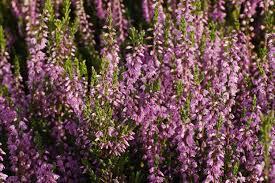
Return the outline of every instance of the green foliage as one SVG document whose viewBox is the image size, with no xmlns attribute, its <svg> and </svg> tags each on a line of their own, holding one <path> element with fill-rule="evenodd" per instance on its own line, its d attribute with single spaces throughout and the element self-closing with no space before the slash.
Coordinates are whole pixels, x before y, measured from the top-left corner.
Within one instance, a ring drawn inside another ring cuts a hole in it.
<svg viewBox="0 0 275 183">
<path fill-rule="evenodd" d="M 162 80 L 159 79 L 155 80 L 155 82 L 153 84 L 151 89 L 153 92 L 160 91 L 161 87 L 161 81 Z"/>
<path fill-rule="evenodd" d="M 217 131 L 221 130 L 221 128 L 224 122 L 224 120 L 221 115 L 220 117 L 219 115 L 218 119 L 216 129 L 217 127 Z"/>
<path fill-rule="evenodd" d="M 235 162 L 237 163 L 234 163 L 233 170 L 233 175 L 236 176 L 237 176 L 237 175 L 239 172 L 240 163 L 239 162 Z"/>
<path fill-rule="evenodd" d="M 215 40 L 216 36 L 217 29 L 217 25 L 213 22 L 210 22 L 209 24 L 210 36 L 210 40 L 213 41 Z"/>
<path fill-rule="evenodd" d="M 178 98 L 182 96 L 184 87 L 182 81 L 180 80 L 179 79 L 176 83 L 176 94 Z"/>
<path fill-rule="evenodd" d="M 204 54 L 204 53 L 206 46 L 206 38 L 207 38 L 205 33 L 201 35 L 203 36 L 202 37 L 200 41 L 200 45 L 199 50 L 200 48 L 201 56 L 205 55 Z"/>
<path fill-rule="evenodd" d="M 128 182 L 135 183 L 142 183 L 143 182 L 145 178 L 141 171 L 137 171 L 135 172 L 131 172 L 131 174 L 129 179 L 130 181 Z"/>
<path fill-rule="evenodd" d="M 268 51 L 266 47 L 262 47 L 264 48 L 259 48 L 259 57 L 263 60 L 264 60 L 268 53 Z"/>
<path fill-rule="evenodd" d="M 254 93 L 252 103 L 252 111 L 256 111 L 255 110 L 257 106 L 257 97 Z"/>
<path fill-rule="evenodd" d="M 161 85 L 161 80 L 159 77 L 157 80 L 156 78 L 153 82 L 145 84 L 146 88 L 146 91 L 150 93 L 153 92 L 155 92 L 160 91 Z"/>
<path fill-rule="evenodd" d="M 9 96 L 9 92 L 7 86 L 5 85 L 1 85 L 0 83 L 0 96 Z"/>
<path fill-rule="evenodd" d="M 246 86 L 247 87 L 250 89 L 252 89 L 253 85 L 253 83 L 251 77 L 250 78 L 247 74 L 244 78 Z"/>
<path fill-rule="evenodd" d="M 62 38 L 62 29 L 63 25 L 61 20 L 57 19 L 56 18 L 54 22 L 55 28 L 55 39 L 56 45 L 60 45 Z"/>
<path fill-rule="evenodd" d="M 157 24 L 159 15 L 159 8 L 157 4 L 154 11 L 153 22 L 154 25 Z"/>
<path fill-rule="evenodd" d="M 195 32 L 194 31 L 190 31 L 189 34 L 192 47 L 193 46 L 195 46 L 196 39 L 195 38 Z"/>
<path fill-rule="evenodd" d="M 264 68 L 263 69 L 263 64 L 259 62 L 257 62 L 257 67 L 261 75 L 264 76 L 266 74 Z"/>
<path fill-rule="evenodd" d="M 91 86 L 96 86 L 98 82 L 97 75 L 97 73 L 95 69 L 94 68 L 93 66 L 92 68 L 91 71 L 92 69 L 91 74 Z"/>
<path fill-rule="evenodd" d="M 203 1 L 202 3 L 201 0 L 195 0 L 192 4 L 193 8 L 194 6 L 194 11 L 192 12 L 196 15 L 200 15 L 198 14 L 202 13 L 204 3 L 203 5 Z"/>
<path fill-rule="evenodd" d="M 70 31 L 71 36 L 74 37 L 74 36 L 77 32 L 79 27 L 79 19 L 76 18 L 74 22 L 72 24 Z"/>
<path fill-rule="evenodd" d="M 234 25 L 236 30 L 239 30 L 240 28 L 240 24 L 239 20 L 240 16 L 240 8 L 237 8 L 233 10 L 232 13 L 232 21 Z"/>
<path fill-rule="evenodd" d="M 265 165 L 264 169 L 265 179 L 267 180 L 268 178 L 270 166 L 270 154 L 269 150 L 271 143 L 271 136 L 272 128 L 274 127 L 275 123 L 274 111 L 271 111 L 269 114 L 262 116 L 261 122 L 261 141 L 263 145 L 264 149 L 264 159 Z"/>
<path fill-rule="evenodd" d="M 183 122 L 187 122 L 186 121 L 190 116 L 190 109 L 191 105 L 190 107 L 191 101 L 191 94 L 188 94 L 188 96 L 186 98 L 185 104 L 182 106 L 180 111 L 181 115 L 181 119 Z"/>
<path fill-rule="evenodd" d="M 129 34 L 129 38 L 132 45 L 133 44 L 135 46 L 136 46 L 140 45 L 144 43 L 145 32 L 144 30 L 140 31 L 139 32 L 136 28 L 132 27 L 131 26 Z"/>
<path fill-rule="evenodd" d="M 53 139 L 50 136 L 49 126 L 46 124 L 48 123 L 46 120 L 32 116 L 32 117 L 30 121 L 30 125 L 34 133 L 34 141 L 35 145 L 40 152 L 43 152 L 44 150 L 45 145 L 51 144 L 53 143 Z"/>
<path fill-rule="evenodd" d="M 264 24 L 266 28 L 266 31 L 269 33 L 274 33 L 274 29 L 275 21 L 274 11 L 271 11 L 275 9 L 275 4 L 270 8 L 270 12 L 269 10 L 264 17 Z"/>
<path fill-rule="evenodd" d="M 6 42 L 4 34 L 4 30 L 2 26 L 0 24 L 0 53 L 4 53 L 5 52 Z"/>
<path fill-rule="evenodd" d="M 53 30 L 53 24 L 55 19 L 55 15 L 53 5 L 52 0 L 46 0 L 45 5 L 43 12 L 44 19 L 45 18 L 47 17 L 49 19 L 48 22 L 48 26 L 50 31 Z"/>
<path fill-rule="evenodd" d="M 70 78 L 72 79 L 73 75 L 73 65 L 71 60 L 69 59 L 68 58 L 65 62 L 64 68 L 66 72 L 67 73 L 68 73 Z"/>
<path fill-rule="evenodd" d="M 62 22 L 63 26 L 68 26 L 70 21 L 70 14 L 71 10 L 70 9 L 71 1 L 69 0 L 64 0 L 63 5 L 63 11 L 64 17 L 63 15 Z"/>
<path fill-rule="evenodd" d="M 85 60 L 83 61 L 79 61 L 79 65 L 78 63 L 79 67 L 79 76 L 82 77 L 84 76 L 87 80 L 88 78 L 88 71 L 86 65 Z M 76 61 L 77 63 L 77 60 Z"/>
<path fill-rule="evenodd" d="M 19 77 L 20 75 L 20 60 L 18 56 L 16 55 L 15 54 L 14 63 L 14 70 L 15 76 Z"/>
<path fill-rule="evenodd" d="M 198 65 L 196 64 L 194 68 L 194 80 L 195 84 L 200 85 L 200 84 L 204 79 L 204 74 L 199 72 L 201 71 L 200 70 Z"/>
<path fill-rule="evenodd" d="M 181 20 L 180 29 L 183 35 L 184 36 L 186 32 L 186 21 L 184 15 L 182 18 L 181 16 Z"/>
<path fill-rule="evenodd" d="M 171 37 L 170 32 L 171 24 L 172 20 L 170 14 L 168 14 L 165 20 L 164 29 L 164 46 L 167 47 L 169 46 L 168 43 L 170 35 Z"/>
</svg>

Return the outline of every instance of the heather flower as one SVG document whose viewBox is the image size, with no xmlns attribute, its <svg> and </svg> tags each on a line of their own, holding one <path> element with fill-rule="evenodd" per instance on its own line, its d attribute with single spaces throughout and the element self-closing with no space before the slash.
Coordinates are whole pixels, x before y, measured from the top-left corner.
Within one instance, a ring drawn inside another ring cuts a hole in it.
<svg viewBox="0 0 275 183">
<path fill-rule="evenodd" d="M 22 6 L 20 6 L 20 2 L 19 4 L 18 0 L 12 0 L 11 3 L 12 10 L 16 17 L 18 18 L 23 16 L 22 10 Z"/>
<path fill-rule="evenodd" d="M 224 21 L 225 15 L 226 17 L 225 8 L 225 1 L 223 0 L 218 0 L 215 5 L 212 14 L 213 19 L 219 21 Z"/>
<path fill-rule="evenodd" d="M 48 29 L 47 25 L 49 18 L 49 16 L 47 11 L 46 8 L 41 19 L 43 23 L 37 28 L 36 34 L 32 35 L 29 35 L 28 39 L 30 40 L 29 42 L 29 46 L 30 60 L 28 61 L 28 65 L 29 73 L 28 71 L 29 77 L 29 89 L 35 93 L 37 89 L 38 90 L 37 92 L 42 89 L 42 88 L 41 84 L 36 81 L 39 80 L 43 80 L 45 76 L 45 71 L 46 55 L 43 50 L 46 48 L 48 41 Z M 35 25 L 28 25 L 33 28 L 38 25 L 33 24 Z M 33 34 L 34 33 L 30 30 L 29 29 L 29 34 Z M 28 23 L 31 24 L 31 22 Z"/>
<path fill-rule="evenodd" d="M 124 7 L 123 2 L 122 0 L 112 0 L 111 5 L 112 17 L 114 25 L 114 26 L 117 30 L 119 36 L 118 37 L 118 43 L 120 43 L 124 41 L 127 35 L 128 27 L 128 21 L 125 17 L 125 11 Z"/>
<path fill-rule="evenodd" d="M 247 103 L 245 108 L 250 110 L 254 108 L 254 111 L 251 112 L 247 110 L 246 115 L 243 120 L 243 125 L 244 126 L 239 129 L 239 133 L 236 134 L 236 138 L 240 141 L 237 143 L 237 147 L 236 152 L 242 154 L 242 157 L 238 157 L 240 164 L 245 164 L 245 166 L 246 170 L 250 172 L 249 176 L 245 178 L 247 179 L 245 180 L 254 181 L 259 181 L 263 179 L 262 174 L 263 169 L 257 169 L 257 167 L 259 167 L 263 166 L 263 161 L 261 147 L 259 140 L 256 135 L 259 131 L 260 117 L 259 119 L 260 111 L 258 106 L 256 106 L 252 108 L 250 102 L 250 107 L 249 109 Z"/>
<path fill-rule="evenodd" d="M 1 181 L 5 181 L 7 179 L 8 175 L 4 174 L 3 171 L 5 167 L 4 167 L 3 163 L 4 159 L 3 156 L 7 155 L 6 154 L 0 147 L 0 179 Z M 2 146 L 1 142 L 0 145 L 1 146 Z"/>
<path fill-rule="evenodd" d="M 78 16 L 79 21 L 79 25 L 78 27 L 82 37 L 84 44 L 87 44 L 84 46 L 88 46 L 92 48 L 93 48 L 95 43 L 92 29 L 92 25 L 88 20 L 90 19 L 89 15 L 87 15 L 84 9 L 84 4 L 83 0 L 77 0 L 76 2 L 75 0 L 76 12 L 75 10 L 77 18 Z"/>
<path fill-rule="evenodd" d="M 116 29 L 117 33 L 117 37 L 116 38 L 119 45 L 123 42 L 128 34 L 128 29 L 129 23 L 126 17 L 125 16 L 125 8 L 123 2 L 123 0 L 107 0 L 109 1 L 96 0 L 95 3 L 96 8 L 98 17 L 103 20 L 105 24 L 109 24 L 110 23 L 109 20 L 110 16 L 112 19 L 112 26 Z"/>
<path fill-rule="evenodd" d="M 47 182 L 52 183 L 56 183 L 59 177 L 58 175 L 52 173 L 53 169 L 53 166 L 49 164 L 43 162 L 39 162 L 42 164 L 38 164 L 38 166 L 36 172 L 37 182 L 40 183 Z"/>
<path fill-rule="evenodd" d="M 142 5 L 143 15 L 146 21 L 149 22 L 152 20 L 154 12 L 154 2 L 151 0 L 143 0 L 142 3 Z"/>
<path fill-rule="evenodd" d="M 271 113 L 261 118 L 261 140 L 263 147 L 264 165 L 264 169 L 263 171 L 265 180 L 271 180 L 273 179 L 272 175 L 273 176 L 271 172 L 273 168 L 272 166 L 274 162 L 274 158 L 272 158 L 273 148 L 272 146 L 274 138 L 273 136 L 274 136 L 272 132 L 274 129 L 272 126 L 273 121 L 274 119 L 274 115 L 272 111 Z"/>
<path fill-rule="evenodd" d="M 269 148 L 270 147 L 269 151 L 270 153 L 269 157 L 270 159 L 270 168 L 269 175 L 268 179 L 272 181 L 273 180 L 275 179 L 275 172 L 274 174 L 275 166 L 275 157 L 274 159 L 275 151 L 275 141 L 274 132 L 275 132 L 274 128 L 275 127 L 271 128 L 270 135 L 271 133 L 270 137 L 271 141 L 270 144 Z"/>
<path fill-rule="evenodd" d="M 16 77 L 14 77 L 14 76 L 11 69 L 11 64 L 9 63 L 10 57 L 6 49 L 4 34 L 2 27 L 0 27 L 0 87 L 3 88 L 1 87 L 7 88 L 7 95 L 9 95 L 11 97 L 12 101 L 16 107 L 20 108 L 21 107 L 25 107 L 26 102 L 20 81 L 21 79 L 20 75 Z"/>
<path fill-rule="evenodd" d="M 11 181 L 16 180 L 22 182 L 28 182 L 33 178 L 36 164 L 39 160 L 39 154 L 33 145 L 32 137 L 31 132 L 28 132 L 27 121 L 24 119 L 21 120 L 17 118 L 16 112 L 8 106 L 4 98 L 2 96 L 0 99 L 0 112 L 1 116 L 0 120 L 6 132 L 8 137 L 7 141 L 9 153 L 9 158 L 11 165 L 11 170 L 14 174 L 14 176 L 10 176 L 7 181 Z M 51 182 L 56 182 L 57 177 L 53 174 L 52 174 L 51 170 L 46 170 L 44 173 L 48 174 L 48 176 L 45 180 L 49 180 L 48 178 L 55 177 Z M 36 177 L 37 178 L 43 178 L 44 174 Z"/>
<path fill-rule="evenodd" d="M 107 13 L 106 12 L 106 6 L 104 0 L 95 0 L 94 3 L 96 7 L 97 15 L 100 19 L 104 19 L 104 17 L 105 17 Z"/>
<path fill-rule="evenodd" d="M 273 34 L 269 34 L 267 40 L 268 53 L 267 56 L 268 61 L 267 65 L 265 69 L 269 71 L 267 74 L 268 75 L 267 84 L 267 98 L 270 108 L 270 109 L 274 109 L 275 105 L 274 100 L 274 93 L 271 91 L 274 91 L 274 72 L 273 72 L 275 68 L 274 59 L 275 61 L 275 35 Z"/>
</svg>

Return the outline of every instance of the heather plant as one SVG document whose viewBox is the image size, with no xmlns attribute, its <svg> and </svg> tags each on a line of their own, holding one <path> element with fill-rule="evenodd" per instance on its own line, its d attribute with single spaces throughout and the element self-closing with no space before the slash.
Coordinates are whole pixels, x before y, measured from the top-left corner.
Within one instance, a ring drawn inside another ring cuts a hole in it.
<svg viewBox="0 0 275 183">
<path fill-rule="evenodd" d="M 148 182 L 156 183 L 167 182 L 275 182 L 274 70 L 275 60 L 274 1 L 270 0 L 141 0 L 136 1 L 124 0 L 0 0 L 0 182 L 18 183 L 25 182 L 53 183 L 82 182 L 131 182 L 135 183 Z"/>
</svg>

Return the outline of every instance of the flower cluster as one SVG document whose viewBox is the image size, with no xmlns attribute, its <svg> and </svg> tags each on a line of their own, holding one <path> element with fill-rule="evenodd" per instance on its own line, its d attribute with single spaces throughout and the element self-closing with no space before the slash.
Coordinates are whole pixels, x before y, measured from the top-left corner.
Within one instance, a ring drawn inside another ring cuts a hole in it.
<svg viewBox="0 0 275 183">
<path fill-rule="evenodd" d="M 275 126 L 274 79 L 275 59 L 274 2 L 270 0 L 217 0 L 213 1 L 201 0 L 143 0 L 139 1 L 121 0 L 13 0 L 0 2 L 0 182 L 16 183 L 33 182 L 43 183 L 92 182 L 148 182 L 152 183 L 173 182 L 275 182 Z"/>
</svg>

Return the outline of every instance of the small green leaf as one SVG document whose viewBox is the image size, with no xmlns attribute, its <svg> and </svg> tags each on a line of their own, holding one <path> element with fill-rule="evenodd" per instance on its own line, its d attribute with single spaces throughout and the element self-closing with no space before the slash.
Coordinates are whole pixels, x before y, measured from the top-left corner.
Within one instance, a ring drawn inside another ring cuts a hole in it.
<svg viewBox="0 0 275 183">
<path fill-rule="evenodd" d="M 20 61 L 18 56 L 16 55 L 14 59 L 14 70 L 15 74 L 17 77 L 20 76 Z"/>
<path fill-rule="evenodd" d="M 210 22 L 209 26 L 210 34 L 210 40 L 213 41 L 214 41 L 216 37 L 217 25 L 215 23 L 211 22 Z"/>
<path fill-rule="evenodd" d="M 180 29 L 183 35 L 184 36 L 186 32 L 186 21 L 184 15 L 182 18 L 181 16 L 181 20 Z"/>
<path fill-rule="evenodd" d="M 182 81 L 178 80 L 176 83 L 176 93 L 177 97 L 178 97 L 182 96 L 183 92 L 183 85 Z"/>
<path fill-rule="evenodd" d="M 252 107 L 252 111 L 255 111 L 257 104 L 257 96 L 255 95 L 253 96 Z"/>
<path fill-rule="evenodd" d="M 64 68 L 69 75 L 70 78 L 74 77 L 73 76 L 73 68 L 72 63 L 70 59 L 68 59 L 65 61 L 65 65 Z"/>
<path fill-rule="evenodd" d="M 2 26 L 0 24 L 0 52 L 3 53 L 5 52 L 6 44 L 6 42 L 4 34 L 4 30 Z"/>
<path fill-rule="evenodd" d="M 154 13 L 153 22 L 155 25 L 158 21 L 159 13 L 159 9 L 158 5 L 156 5 Z"/>
<path fill-rule="evenodd" d="M 236 175 L 238 174 L 239 170 L 239 165 L 240 167 L 239 162 L 236 162 L 233 167 L 233 175 L 237 176 Z"/>
<path fill-rule="evenodd" d="M 217 123 L 217 130 L 219 131 L 220 130 L 222 126 L 224 121 L 222 117 L 223 116 L 219 116 Z"/>
</svg>

